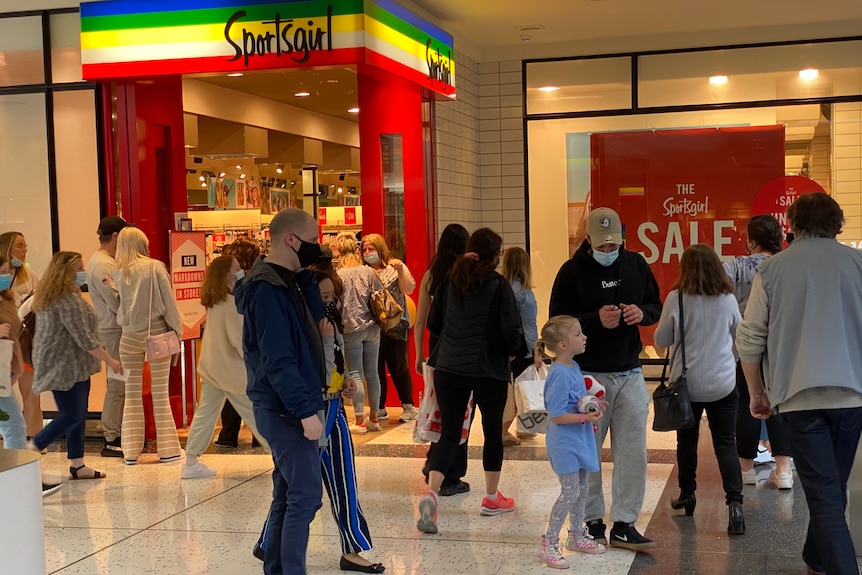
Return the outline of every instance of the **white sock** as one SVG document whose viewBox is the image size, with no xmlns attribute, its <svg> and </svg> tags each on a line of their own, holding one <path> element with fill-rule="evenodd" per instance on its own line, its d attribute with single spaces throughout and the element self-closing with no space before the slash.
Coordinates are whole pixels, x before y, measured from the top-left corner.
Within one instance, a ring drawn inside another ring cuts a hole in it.
<svg viewBox="0 0 862 575">
<path fill-rule="evenodd" d="M 488 499 L 496 500 L 498 499 L 498 495 L 496 491 L 495 493 L 491 494 L 486 494 L 486 497 L 490 498 Z"/>
</svg>

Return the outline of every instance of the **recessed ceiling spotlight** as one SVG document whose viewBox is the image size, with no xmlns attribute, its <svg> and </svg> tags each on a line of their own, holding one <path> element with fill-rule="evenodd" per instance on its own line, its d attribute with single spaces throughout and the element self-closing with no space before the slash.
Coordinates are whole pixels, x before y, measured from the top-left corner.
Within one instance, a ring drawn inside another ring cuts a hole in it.
<svg viewBox="0 0 862 575">
<path fill-rule="evenodd" d="M 819 71 L 816 69 L 809 68 L 805 69 L 799 71 L 799 77 L 804 80 L 809 81 L 816 79 L 819 75 Z"/>
<path fill-rule="evenodd" d="M 228 74 L 228 77 L 241 77 L 245 74 L 241 73 L 232 73 Z"/>
<path fill-rule="evenodd" d="M 716 75 L 718 76 L 713 76 L 709 78 L 709 83 L 713 85 L 722 85 L 728 83 L 728 77 L 725 75 Z"/>
<path fill-rule="evenodd" d="M 276 171 L 278 174 L 282 174 L 284 169 L 284 164 L 277 164 Z"/>
<path fill-rule="evenodd" d="M 206 182 L 201 182 L 201 187 L 202 187 L 206 188 L 207 186 Z"/>
<path fill-rule="evenodd" d="M 339 80 L 335 79 L 328 79 L 326 82 L 330 84 L 335 84 L 339 82 Z"/>
<path fill-rule="evenodd" d="M 206 176 L 203 175 L 199 176 L 200 181 L 205 181 L 205 177 Z"/>
<path fill-rule="evenodd" d="M 348 113 L 352 113 L 355 114 L 360 112 L 358 111 L 360 111 L 358 107 L 354 107 L 349 109 L 348 108 Z"/>
<path fill-rule="evenodd" d="M 303 92 L 298 92 L 293 95 L 296 97 L 307 97 L 311 95 L 310 92 L 302 91 Z"/>
<path fill-rule="evenodd" d="M 559 90 L 560 88 L 556 86 L 545 86 L 538 88 L 539 91 L 546 92 L 551 92 Z"/>
<path fill-rule="evenodd" d="M 223 178 L 227 175 L 226 174 L 225 172 L 220 172 L 218 177 Z"/>
<path fill-rule="evenodd" d="M 235 169 L 242 170 L 242 166 L 240 165 L 236 165 L 235 167 L 237 168 Z"/>
<path fill-rule="evenodd" d="M 246 177 L 246 176 L 244 173 L 240 175 L 240 177 L 241 179 L 245 179 Z"/>
</svg>

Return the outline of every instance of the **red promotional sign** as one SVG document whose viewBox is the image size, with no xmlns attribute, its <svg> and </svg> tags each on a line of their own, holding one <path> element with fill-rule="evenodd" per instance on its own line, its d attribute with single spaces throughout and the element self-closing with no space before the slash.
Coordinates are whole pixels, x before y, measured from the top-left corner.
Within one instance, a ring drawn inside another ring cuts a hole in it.
<svg viewBox="0 0 862 575">
<path fill-rule="evenodd" d="M 766 214 L 772 214 L 781 224 L 785 234 L 789 232 L 789 226 L 787 220 L 787 208 L 801 195 L 813 193 L 825 193 L 823 187 L 815 181 L 803 176 L 782 176 L 767 183 L 758 193 L 751 206 L 751 216 Z"/>
<path fill-rule="evenodd" d="M 355 225 L 357 221 L 356 211 L 356 207 L 345 207 L 345 214 L 344 221 L 345 225 Z"/>
<path fill-rule="evenodd" d="M 327 209 L 324 207 L 318 207 L 318 224 L 321 226 L 327 225 Z"/>
</svg>

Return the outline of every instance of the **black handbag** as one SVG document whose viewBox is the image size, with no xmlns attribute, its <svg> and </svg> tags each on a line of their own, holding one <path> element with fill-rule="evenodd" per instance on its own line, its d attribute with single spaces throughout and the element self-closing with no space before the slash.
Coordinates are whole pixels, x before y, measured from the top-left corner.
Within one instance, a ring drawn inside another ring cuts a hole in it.
<svg viewBox="0 0 862 575">
<path fill-rule="evenodd" d="M 670 351 L 668 351 L 661 378 L 661 383 L 653 393 L 654 415 L 652 429 L 657 432 L 668 431 L 673 431 L 690 428 L 696 424 L 689 396 L 686 379 L 687 368 L 685 355 L 684 320 L 682 293 L 678 291 L 679 299 L 680 321 L 680 344 L 683 368 L 680 376 L 670 384 L 666 384 L 666 373 L 670 356 Z"/>
</svg>

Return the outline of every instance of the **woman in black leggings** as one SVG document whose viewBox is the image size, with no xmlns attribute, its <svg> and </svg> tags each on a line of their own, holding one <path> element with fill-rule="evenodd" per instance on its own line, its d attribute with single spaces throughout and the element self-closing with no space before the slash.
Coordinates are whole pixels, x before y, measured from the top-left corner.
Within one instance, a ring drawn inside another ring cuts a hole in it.
<svg viewBox="0 0 862 575">
<path fill-rule="evenodd" d="M 724 268 L 734 285 L 734 291 L 742 316 L 744 314 L 757 266 L 782 249 L 783 235 L 781 225 L 773 215 L 760 215 L 752 218 L 748 224 L 748 240 L 746 245 L 749 255 L 737 257 L 725 263 Z M 761 420 L 753 418 L 749 409 L 750 398 L 746 381 L 740 366 L 737 362 L 737 387 L 740 396 L 737 409 L 736 430 L 737 452 L 740 462 L 744 484 L 755 485 L 757 481 L 754 463 L 761 433 Z M 771 478 L 779 489 L 791 489 L 793 485 L 793 478 L 790 464 L 791 456 L 790 446 L 785 438 L 782 414 L 774 414 L 765 421 L 772 451 L 777 466 Z"/>
<path fill-rule="evenodd" d="M 503 496 L 498 489 L 503 457 L 502 422 L 510 373 L 509 360 L 519 352 L 523 336 L 517 303 L 509 283 L 495 270 L 500 260 L 502 238 L 490 229 L 478 229 L 470 238 L 466 253 L 457 260 L 449 276 L 441 285 L 432 304 L 428 319 L 428 330 L 440 338 L 428 362 L 435 370 L 435 388 L 441 420 L 441 438 L 431 456 L 428 492 L 420 500 L 417 527 L 422 532 L 437 533 L 437 500 L 441 484 L 456 455 L 470 395 L 481 412 L 484 435 L 483 466 L 485 471 L 486 493 L 481 505 L 481 515 L 495 515 L 514 511 L 515 500 Z"/>
</svg>

